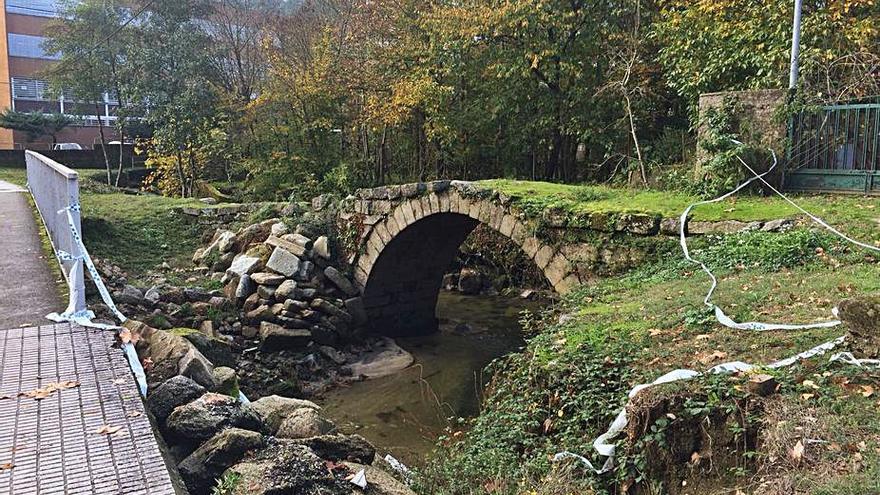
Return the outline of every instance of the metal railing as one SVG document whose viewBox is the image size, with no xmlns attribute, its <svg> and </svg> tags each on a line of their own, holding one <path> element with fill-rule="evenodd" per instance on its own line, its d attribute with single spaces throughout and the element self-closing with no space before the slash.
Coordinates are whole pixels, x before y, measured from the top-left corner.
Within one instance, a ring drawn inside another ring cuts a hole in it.
<svg viewBox="0 0 880 495">
<path fill-rule="evenodd" d="M 74 236 L 76 232 L 81 232 L 81 221 L 79 207 L 79 189 L 77 172 L 29 149 L 25 154 L 28 186 L 43 221 L 56 255 L 63 252 L 71 255 L 72 260 L 59 259 L 65 277 L 71 290 L 71 310 L 76 311 L 85 310 L 84 270 L 81 250 Z"/>
<path fill-rule="evenodd" d="M 787 175 L 797 188 L 812 189 L 840 189 L 870 192 L 878 187 L 876 176 L 880 171 L 880 103 L 866 104 L 834 105 L 798 113 L 793 116 L 790 123 Z"/>
</svg>

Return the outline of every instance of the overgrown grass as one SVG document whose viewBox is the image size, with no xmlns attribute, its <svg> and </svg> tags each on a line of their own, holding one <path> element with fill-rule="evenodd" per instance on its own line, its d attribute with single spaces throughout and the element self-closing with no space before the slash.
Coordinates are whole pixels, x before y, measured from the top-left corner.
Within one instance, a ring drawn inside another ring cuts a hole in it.
<svg viewBox="0 0 880 495">
<path fill-rule="evenodd" d="M 139 274 L 166 261 L 173 267 L 187 266 L 193 253 L 200 243 L 201 230 L 196 222 L 172 210 L 177 207 L 200 204 L 196 201 L 149 195 L 139 196 L 116 193 L 104 194 L 84 193 L 81 198 L 83 221 L 83 235 L 87 247 L 93 256 L 110 259 L 113 263 L 134 274 Z"/>
<path fill-rule="evenodd" d="M 718 324 L 702 303 L 710 281 L 699 269 L 676 256 L 569 294 L 558 310 L 538 319 L 529 317 L 534 336 L 523 353 L 512 355 L 495 364 L 496 374 L 481 416 L 450 432 L 421 477 L 423 493 L 445 494 L 460 493 L 518 494 L 534 490 L 540 494 L 546 476 L 557 476 L 549 457 L 564 449 L 592 456 L 591 441 L 607 427 L 631 387 L 677 368 L 704 370 L 728 360 L 764 364 L 793 355 L 843 334 L 844 328 L 766 332 L 734 331 Z M 721 281 L 713 300 L 739 321 L 804 322 L 832 319 L 831 310 L 839 300 L 856 294 L 880 291 L 880 265 L 875 258 L 816 231 L 797 230 L 784 234 L 750 233 L 691 241 L 694 254 L 712 266 Z M 567 486 L 557 493 L 605 493 L 615 481 L 579 470 L 579 476 L 567 476 Z M 821 480 L 826 486 L 844 486 L 846 477 Z M 860 487 L 872 486 L 865 475 L 859 474 Z M 873 428 L 880 428 L 877 415 L 869 419 Z"/>
</svg>

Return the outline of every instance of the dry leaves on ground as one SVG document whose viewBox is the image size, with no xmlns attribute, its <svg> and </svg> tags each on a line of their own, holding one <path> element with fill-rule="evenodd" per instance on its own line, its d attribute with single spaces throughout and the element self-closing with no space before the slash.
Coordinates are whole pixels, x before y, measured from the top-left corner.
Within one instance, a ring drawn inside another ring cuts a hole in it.
<svg viewBox="0 0 880 495">
<path fill-rule="evenodd" d="M 10 470 L 14 468 L 15 466 L 13 463 L 9 462 L 1 464 L 0 465 L 0 471 Z"/>
<path fill-rule="evenodd" d="M 111 435 L 121 430 L 121 427 L 108 425 L 103 425 L 95 432 L 99 434 L 110 435 Z"/>
<path fill-rule="evenodd" d="M 19 393 L 18 396 L 32 398 L 36 400 L 39 400 L 47 398 L 53 394 L 54 392 L 79 387 L 80 385 L 80 381 L 66 381 L 50 383 L 43 387 L 36 389 Z"/>
</svg>

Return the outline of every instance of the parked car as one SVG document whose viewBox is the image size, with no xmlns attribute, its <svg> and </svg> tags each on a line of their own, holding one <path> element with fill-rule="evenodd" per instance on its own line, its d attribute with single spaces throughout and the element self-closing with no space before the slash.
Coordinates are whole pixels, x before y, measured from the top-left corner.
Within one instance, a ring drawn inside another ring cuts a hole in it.
<svg viewBox="0 0 880 495">
<path fill-rule="evenodd" d="M 53 146 L 53 150 L 83 150 L 82 146 L 77 143 L 57 143 Z"/>
</svg>

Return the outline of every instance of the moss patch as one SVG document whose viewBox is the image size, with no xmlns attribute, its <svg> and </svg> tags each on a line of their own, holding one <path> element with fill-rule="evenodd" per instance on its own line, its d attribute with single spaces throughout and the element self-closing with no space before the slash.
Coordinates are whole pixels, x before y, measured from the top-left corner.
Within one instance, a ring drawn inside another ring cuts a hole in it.
<svg viewBox="0 0 880 495">
<path fill-rule="evenodd" d="M 490 188 L 510 197 L 515 204 L 524 210 L 539 215 L 546 211 L 557 209 L 576 215 L 598 212 L 621 213 L 638 213 L 662 216 L 668 218 L 678 218 L 689 204 L 699 201 L 698 197 L 679 192 L 625 189 L 601 186 L 570 185 L 553 183 L 507 180 L 488 180 L 478 182 L 482 186 Z M 868 241 L 880 241 L 880 233 L 876 229 L 880 224 L 880 197 L 865 197 L 846 195 L 824 195 L 792 194 L 793 200 L 808 210 L 835 225 L 856 233 L 869 234 L 873 226 L 874 235 Z M 732 198 L 722 202 L 698 207 L 693 214 L 693 219 L 699 221 L 713 221 L 734 220 L 746 222 L 796 217 L 801 213 L 779 197 L 744 196 Z"/>
</svg>

